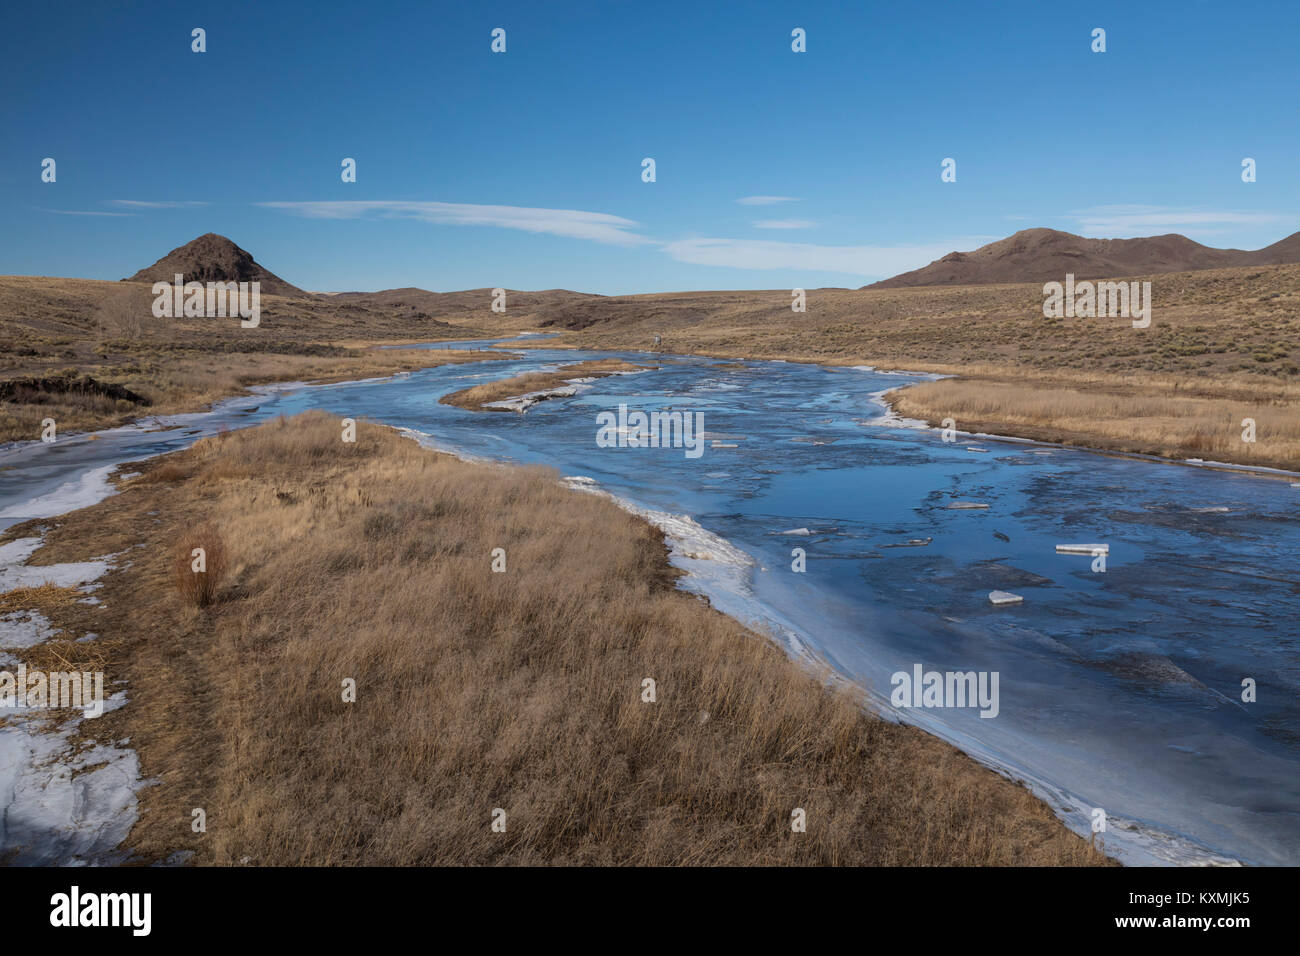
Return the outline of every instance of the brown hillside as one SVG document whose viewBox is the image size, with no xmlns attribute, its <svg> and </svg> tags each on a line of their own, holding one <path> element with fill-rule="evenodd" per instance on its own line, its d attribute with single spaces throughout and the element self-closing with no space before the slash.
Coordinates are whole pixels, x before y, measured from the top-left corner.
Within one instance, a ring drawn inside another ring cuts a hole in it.
<svg viewBox="0 0 1300 956">
<path fill-rule="evenodd" d="M 1131 239 L 1093 239 L 1051 229 L 1037 228 L 1025 230 L 970 252 L 952 252 L 929 265 L 867 286 L 877 289 L 923 286 L 1061 281 L 1068 272 L 1080 279 L 1105 278 L 1300 262 L 1300 232 L 1255 252 L 1209 247 L 1177 234 Z"/>
</svg>

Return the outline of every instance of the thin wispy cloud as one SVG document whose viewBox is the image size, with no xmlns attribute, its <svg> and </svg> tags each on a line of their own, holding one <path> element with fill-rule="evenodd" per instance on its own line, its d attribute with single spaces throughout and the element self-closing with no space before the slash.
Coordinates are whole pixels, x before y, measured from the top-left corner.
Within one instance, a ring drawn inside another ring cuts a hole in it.
<svg viewBox="0 0 1300 956">
<path fill-rule="evenodd" d="M 756 228 L 767 229 L 805 229 L 814 227 L 818 224 L 812 220 L 800 219 L 771 219 L 767 220 L 759 220 L 752 223 Z"/>
<path fill-rule="evenodd" d="M 116 199 L 107 201 L 107 204 L 121 207 L 141 209 L 161 209 L 195 207 L 206 206 L 210 203 L 198 201 L 147 201 Z"/>
<path fill-rule="evenodd" d="M 884 277 L 923 266 L 954 250 L 975 248 L 996 237 L 975 236 L 954 238 L 924 244 L 900 246 L 834 246 L 766 240 L 752 240 L 717 238 L 698 238 L 665 243 L 663 249 L 676 260 L 692 264 L 744 269 L 831 272 L 867 277 Z"/>
<path fill-rule="evenodd" d="M 638 222 L 610 214 L 576 210 L 420 201 L 289 201 L 263 202 L 255 205 L 309 218 L 348 220 L 395 218 L 413 219 L 439 225 L 496 227 L 628 247 L 656 247 L 678 262 L 739 269 L 837 273 L 866 277 L 882 277 L 920 267 L 956 249 L 971 249 L 992 240 L 993 236 L 958 237 L 920 244 L 893 246 L 837 246 L 789 242 L 725 238 L 697 238 L 663 241 L 635 232 Z M 811 220 L 765 220 L 760 228 L 795 229 L 817 225 Z"/>
<path fill-rule="evenodd" d="M 1273 224 L 1285 221 L 1287 217 L 1269 213 L 1256 213 L 1225 210 L 1200 210 L 1191 208 L 1133 204 L 1100 206 L 1069 212 L 1068 217 L 1078 224 L 1077 228 L 1085 234 L 1106 238 L 1117 237 L 1127 238 L 1175 232 L 1195 232 L 1201 234 L 1224 232 L 1237 227 Z"/>
<path fill-rule="evenodd" d="M 491 205 L 462 204 L 430 201 L 307 201 L 303 202 L 264 202 L 257 205 L 282 210 L 305 217 L 322 219 L 405 218 L 443 225 L 488 226 L 624 246 L 642 245 L 653 241 L 632 231 L 638 225 L 635 221 L 609 214 L 577 210 Z"/>
<path fill-rule="evenodd" d="M 42 211 L 60 215 L 80 216 L 103 217 L 127 217 L 134 216 L 134 213 L 99 211 L 77 210 L 62 210 L 46 209 Z"/>
<path fill-rule="evenodd" d="M 760 206 L 773 205 L 781 203 L 803 201 L 797 197 L 779 196 L 770 196 L 760 195 L 744 197 L 735 200 L 736 203 L 748 206 Z"/>
</svg>

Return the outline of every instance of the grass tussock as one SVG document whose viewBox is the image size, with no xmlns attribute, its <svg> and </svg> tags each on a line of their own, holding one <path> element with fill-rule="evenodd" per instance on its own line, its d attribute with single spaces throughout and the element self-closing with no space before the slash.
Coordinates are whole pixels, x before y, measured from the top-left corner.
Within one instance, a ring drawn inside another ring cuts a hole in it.
<svg viewBox="0 0 1300 956">
<path fill-rule="evenodd" d="M 177 592 L 185 603 L 198 608 L 207 607 L 215 601 L 227 568 L 227 556 L 225 542 L 218 528 L 211 522 L 205 522 L 184 533 L 176 544 L 173 560 L 173 574 Z"/>
<path fill-rule="evenodd" d="M 131 704 L 98 720 L 94 730 L 131 738 L 149 780 L 129 845 L 146 861 L 189 848 L 198 863 L 311 864 L 1105 864 L 1106 859 L 1064 828 L 1039 800 L 931 736 L 865 715 L 857 698 L 794 664 L 773 644 L 677 589 L 660 533 L 604 499 L 565 489 L 550 470 L 465 464 L 363 423 L 352 446 L 340 447 L 338 419 L 311 413 L 201 442 L 173 456 L 193 477 L 181 483 L 136 484 L 51 531 L 48 548 L 99 547 L 126 528 L 144 542 L 132 567 L 105 576 L 97 629 L 127 637 L 117 675 L 130 681 Z M 166 587 L 167 549 L 201 515 L 218 529 L 227 546 L 230 586 L 202 615 Z M 194 834 L 188 825 L 193 806 L 207 809 L 208 833 Z M 807 833 L 791 832 L 791 812 L 807 811 Z M 492 571 L 494 548 L 505 550 L 505 572 Z M 645 679 L 655 680 L 656 702 L 642 701 Z M 497 810 L 505 812 L 505 832 L 491 828 Z"/>
<path fill-rule="evenodd" d="M 603 359 L 570 364 L 555 371 L 527 373 L 449 393 L 440 399 L 441 403 L 472 410 L 510 411 L 504 408 L 484 409 L 486 403 L 501 401 L 544 390 L 558 388 L 575 378 L 597 378 L 619 373 L 643 370 L 647 367 L 616 359 Z"/>
</svg>

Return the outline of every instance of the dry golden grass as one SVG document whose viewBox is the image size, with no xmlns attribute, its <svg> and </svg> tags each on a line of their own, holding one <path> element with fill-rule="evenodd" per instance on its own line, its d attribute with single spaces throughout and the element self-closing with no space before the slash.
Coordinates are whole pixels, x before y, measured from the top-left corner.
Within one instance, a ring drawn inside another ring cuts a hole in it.
<svg viewBox="0 0 1300 956">
<path fill-rule="evenodd" d="M 149 780 L 129 845 L 145 863 L 188 848 L 200 864 L 598 864 L 1095 865 L 1108 863 L 1024 790 L 927 734 L 866 716 L 858 700 L 791 662 L 777 647 L 676 588 L 661 534 L 606 500 L 565 489 L 551 470 L 472 465 L 426 451 L 383 428 L 362 424 L 355 444 L 341 443 L 338 419 L 312 413 L 205 440 L 168 458 L 190 477 L 174 482 L 130 481 L 120 495 L 58 520 L 38 558 L 54 562 L 131 547 L 132 565 L 104 577 L 102 612 L 73 604 L 63 625 L 122 638 L 121 658 L 107 677 L 128 679 L 132 703 L 94 722 L 93 732 L 131 739 Z M 182 529 L 205 519 L 218 525 L 230 551 L 230 583 L 204 613 L 184 606 L 170 585 L 170 546 Z M 808 811 L 808 832 L 791 833 L 790 814 L 798 806 Z M 189 830 L 194 807 L 207 810 L 207 834 Z M 657 681 L 657 703 L 641 702 L 642 680 Z M 491 572 L 491 549 L 505 549 L 506 572 Z M 495 808 L 506 811 L 506 832 L 491 831 Z M 342 699 L 347 679 L 356 681 L 356 703 Z"/>
<path fill-rule="evenodd" d="M 35 610 L 44 612 L 54 608 L 64 607 L 81 596 L 74 588 L 62 587 L 47 581 L 42 585 L 16 588 L 0 594 L 0 614 L 7 613 L 17 610 Z"/>
<path fill-rule="evenodd" d="M 117 663 L 116 657 L 122 645 L 122 640 L 94 640 L 82 643 L 73 638 L 55 636 L 33 647 L 22 650 L 19 655 L 28 668 L 45 672 L 106 672 Z M 69 709 L 67 715 L 71 716 L 76 710 Z"/>
<path fill-rule="evenodd" d="M 1070 383 L 1035 383 L 961 378 L 922 383 L 889 393 L 886 397 L 900 414 L 938 425 L 950 417 L 962 431 L 1008 434 L 1045 441 L 1176 458 L 1194 458 L 1291 469 L 1300 468 L 1300 400 L 1293 385 L 1251 398 L 1229 394 L 1208 398 L 1189 391 L 1136 384 L 1124 389 L 1113 384 L 1109 388 Z M 1255 421 L 1254 442 L 1244 441 L 1246 419 Z M 1267 391 L 1258 387 L 1239 389 L 1243 393 Z"/>
<path fill-rule="evenodd" d="M 441 403 L 472 410 L 510 411 L 504 408 L 484 408 L 485 403 L 496 402 L 543 390 L 561 387 L 569 380 L 581 377 L 598 378 L 618 373 L 642 370 L 648 367 L 616 359 L 602 359 L 571 364 L 554 371 L 527 373 L 449 393 L 440 399 Z"/>
</svg>

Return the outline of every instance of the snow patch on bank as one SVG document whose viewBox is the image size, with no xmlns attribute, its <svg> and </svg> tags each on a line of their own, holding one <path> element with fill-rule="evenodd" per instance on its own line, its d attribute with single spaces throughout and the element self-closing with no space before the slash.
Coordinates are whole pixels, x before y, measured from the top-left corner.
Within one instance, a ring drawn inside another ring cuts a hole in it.
<svg viewBox="0 0 1300 956">
<path fill-rule="evenodd" d="M 83 717 L 23 707 L 0 707 L 0 858 L 13 865 L 110 865 L 124 862 L 127 854 L 119 849 L 137 818 L 137 790 L 141 784 L 138 756 L 125 742 L 95 743 L 76 737 Z M 43 566 L 26 566 L 26 562 L 43 543 L 40 537 L 28 537 L 0 544 L 0 593 L 50 583 L 63 587 L 83 587 L 103 575 L 110 566 L 108 558 Z M 115 491 L 105 478 L 115 466 L 105 466 L 61 487 L 53 493 L 14 507 L 26 515 L 38 510 L 42 518 L 92 504 Z M 20 610 L 0 617 L 0 648 L 28 649 L 55 635 L 55 628 L 45 616 L 33 610 Z M 104 713 L 126 704 L 126 692 L 120 691 L 104 702 Z M 11 654 L 0 655 L 0 666 L 12 672 L 19 662 Z"/>
<path fill-rule="evenodd" d="M 49 582 L 57 587 L 78 587 L 96 580 L 108 570 L 110 564 L 107 556 L 88 561 L 39 566 L 28 566 L 24 563 L 43 544 L 40 536 L 16 539 L 0 546 L 0 594 L 21 587 L 38 587 Z"/>
<path fill-rule="evenodd" d="M 0 716 L 10 715 L 0 730 L 0 854 L 12 865 L 114 865 L 125 861 L 127 854 L 119 848 L 137 819 L 137 791 L 140 781 L 138 756 L 131 748 L 116 743 L 85 746 L 72 739 L 84 717 L 75 717 L 58 725 L 42 711 L 0 710 Z M 126 703 L 126 692 L 118 692 L 105 702 L 105 713 Z"/>
<path fill-rule="evenodd" d="M 57 633 L 48 618 L 36 611 L 28 610 L 19 610 L 0 617 L 0 649 L 25 649 L 43 642 Z M 0 709 L 0 716 L 5 712 Z"/>
</svg>

